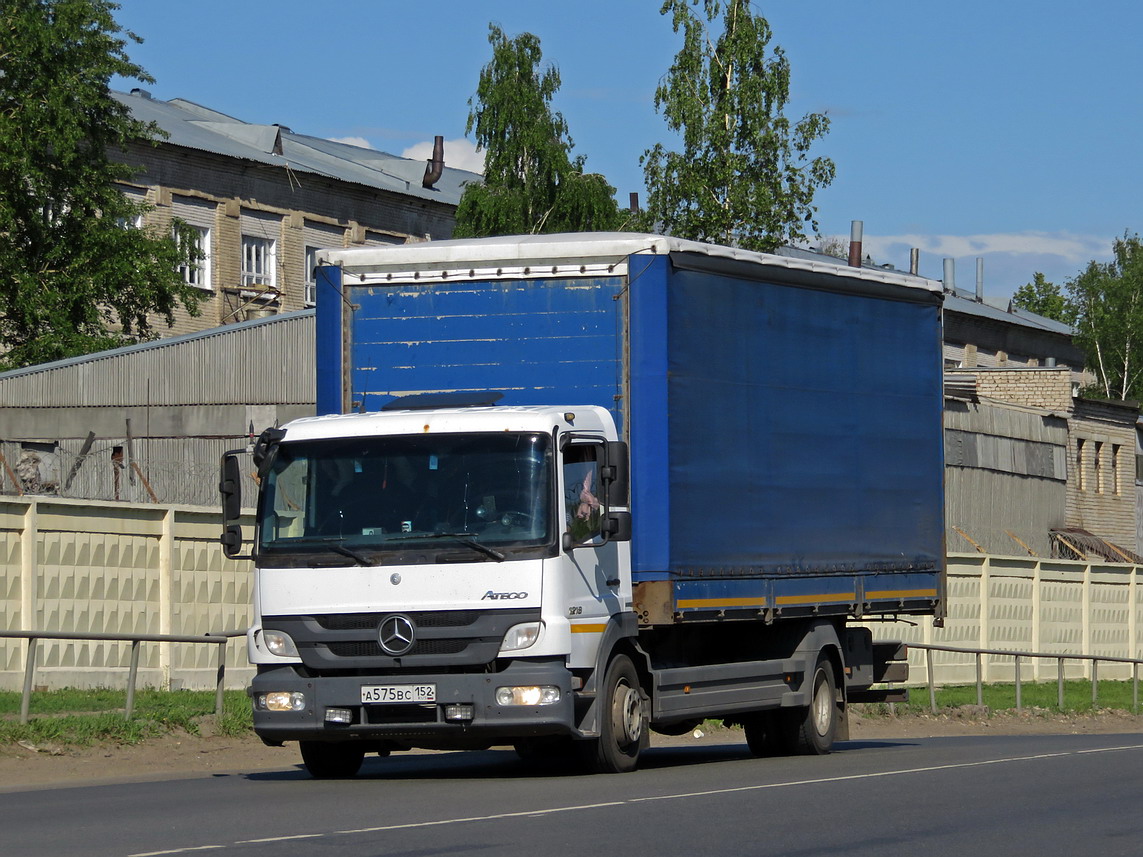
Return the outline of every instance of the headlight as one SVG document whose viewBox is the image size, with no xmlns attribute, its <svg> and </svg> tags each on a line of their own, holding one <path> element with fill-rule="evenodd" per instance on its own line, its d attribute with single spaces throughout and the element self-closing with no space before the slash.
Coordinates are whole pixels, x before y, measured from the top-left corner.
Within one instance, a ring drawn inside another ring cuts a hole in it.
<svg viewBox="0 0 1143 857">
<path fill-rule="evenodd" d="M 305 695 L 300 692 L 291 692 L 281 691 L 256 694 L 254 698 L 255 709 L 280 712 L 299 711 L 304 710 L 306 704 Z"/>
<path fill-rule="evenodd" d="M 511 687 L 498 687 L 495 693 L 495 700 L 498 705 L 505 706 L 526 706 L 549 705 L 559 702 L 561 694 L 559 688 L 555 686 L 515 686 Z"/>
<path fill-rule="evenodd" d="M 530 647 L 539 639 L 543 623 L 533 622 L 513 626 L 505 635 L 500 651 L 503 652 L 516 651 Z"/>
<path fill-rule="evenodd" d="M 288 634 L 279 631 L 267 630 L 263 630 L 263 642 L 266 649 L 272 654 L 283 657 L 298 657 L 299 654 L 296 646 Z"/>
</svg>

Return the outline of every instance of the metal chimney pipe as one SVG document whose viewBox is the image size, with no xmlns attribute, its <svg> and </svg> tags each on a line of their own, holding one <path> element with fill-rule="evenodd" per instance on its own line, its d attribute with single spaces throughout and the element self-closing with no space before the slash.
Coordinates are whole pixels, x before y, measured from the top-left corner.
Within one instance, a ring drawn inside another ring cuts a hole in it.
<svg viewBox="0 0 1143 857">
<path fill-rule="evenodd" d="M 977 257 L 976 262 L 976 300 L 979 304 L 984 302 L 984 261 L 982 257 Z"/>
<path fill-rule="evenodd" d="M 943 283 L 945 291 L 950 292 L 955 292 L 955 260 L 951 258 L 946 258 L 943 260 L 944 272 L 944 276 Z"/>
<path fill-rule="evenodd" d="M 920 252 L 919 248 L 911 248 L 910 253 L 910 274 L 917 276 L 919 275 L 919 270 Z"/>
<path fill-rule="evenodd" d="M 851 233 L 848 258 L 848 265 L 854 267 L 861 267 L 862 251 L 863 225 L 863 221 L 855 220 L 851 222 Z"/>
<path fill-rule="evenodd" d="M 633 214 L 639 213 L 639 195 L 636 191 L 629 194 L 629 211 Z"/>
<path fill-rule="evenodd" d="M 434 145 L 432 158 L 428 160 L 422 182 L 422 186 L 426 188 L 432 188 L 442 175 L 445 164 L 444 161 L 444 137 L 438 134 L 434 139 Z"/>
</svg>

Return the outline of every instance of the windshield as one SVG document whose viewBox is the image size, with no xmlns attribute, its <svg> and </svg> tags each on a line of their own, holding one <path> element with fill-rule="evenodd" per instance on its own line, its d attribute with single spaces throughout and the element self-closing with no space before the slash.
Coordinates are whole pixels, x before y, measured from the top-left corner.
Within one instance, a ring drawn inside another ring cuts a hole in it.
<svg viewBox="0 0 1143 857">
<path fill-rule="evenodd" d="M 265 480 L 259 514 L 260 548 L 271 552 L 296 551 L 336 553 L 369 564 L 366 557 L 377 551 L 423 551 L 426 545 L 473 554 L 473 560 L 505 558 L 502 549 L 546 545 L 551 541 L 550 499 L 552 492 L 550 437 L 534 433 L 359 437 L 282 443 Z"/>
</svg>

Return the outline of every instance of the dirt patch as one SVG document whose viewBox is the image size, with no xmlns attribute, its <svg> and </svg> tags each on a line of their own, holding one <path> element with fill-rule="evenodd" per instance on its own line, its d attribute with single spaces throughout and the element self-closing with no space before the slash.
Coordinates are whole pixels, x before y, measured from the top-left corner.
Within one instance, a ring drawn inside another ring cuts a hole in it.
<svg viewBox="0 0 1143 857">
<path fill-rule="evenodd" d="M 104 745 L 82 748 L 16 744 L 0 745 L 0 792 L 128 780 L 141 781 L 188 777 L 233 775 L 266 770 L 288 770 L 300 764 L 296 744 L 268 748 L 255 737 L 234 738 L 206 735 L 173 734 L 134 745 Z M 901 739 L 966 735 L 1097 734 L 1143 733 L 1143 717 L 1115 710 L 1086 715 L 1064 715 L 1041 711 L 991 713 L 975 706 L 967 706 L 936 715 L 924 714 L 866 716 L 855 710 L 850 719 L 850 740 Z M 702 743 L 725 744 L 744 740 L 740 731 L 717 727 L 700 729 L 679 737 L 653 736 L 653 746 L 691 746 Z"/>
</svg>

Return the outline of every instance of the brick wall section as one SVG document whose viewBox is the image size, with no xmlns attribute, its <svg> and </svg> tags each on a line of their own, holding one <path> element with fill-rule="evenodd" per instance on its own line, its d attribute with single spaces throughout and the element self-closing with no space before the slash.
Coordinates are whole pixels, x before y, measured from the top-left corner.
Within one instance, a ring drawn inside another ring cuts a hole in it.
<svg viewBox="0 0 1143 857">
<path fill-rule="evenodd" d="M 1038 368 L 991 369 L 975 372 L 978 395 L 983 398 L 1051 411 L 1061 412 L 1070 410 L 1072 406 L 1072 371 L 1066 367 L 1052 368 Z"/>
<path fill-rule="evenodd" d="M 1138 413 L 1134 407 L 1126 404 L 1077 399 L 1069 425 L 1069 472 L 1066 516 L 1069 526 L 1082 528 L 1131 551 L 1137 551 L 1135 484 L 1135 423 Z"/>
</svg>

